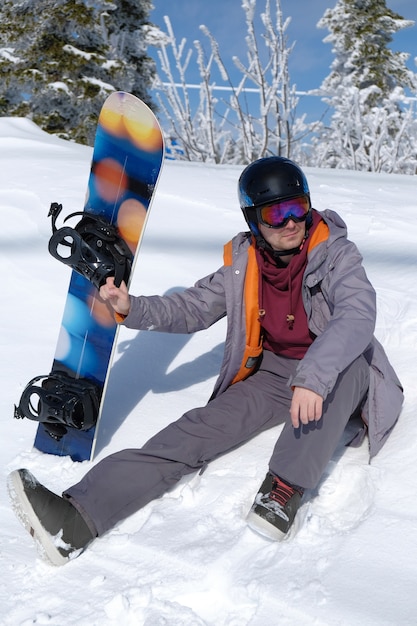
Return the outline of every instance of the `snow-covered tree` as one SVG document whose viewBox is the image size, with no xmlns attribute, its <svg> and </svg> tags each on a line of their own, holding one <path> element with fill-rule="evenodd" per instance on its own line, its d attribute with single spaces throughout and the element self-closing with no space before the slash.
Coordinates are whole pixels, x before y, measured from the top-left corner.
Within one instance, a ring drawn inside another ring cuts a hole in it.
<svg viewBox="0 0 417 626">
<path fill-rule="evenodd" d="M 370 107 L 377 104 L 390 95 L 396 87 L 415 88 L 415 76 L 406 66 L 409 55 L 405 53 L 392 51 L 389 46 L 395 33 L 414 24 L 414 22 L 403 18 L 388 8 L 385 0 L 339 0 L 333 9 L 327 9 L 318 24 L 318 28 L 326 28 L 331 32 L 323 41 L 332 44 L 335 58 L 331 66 L 331 73 L 324 81 L 321 88 L 326 93 L 332 94 L 340 87 L 356 87 L 361 90 L 376 87 L 369 91 L 367 101 Z"/>
<path fill-rule="evenodd" d="M 327 167 L 378 172 L 413 174 L 417 173 L 417 121 L 414 102 L 404 103 L 404 94 L 400 88 L 395 89 L 390 96 L 383 100 L 380 106 L 368 107 L 369 90 L 351 87 L 349 91 L 344 90 L 344 98 L 335 110 L 329 127 L 325 127 L 314 141 L 310 163 L 320 167 Z M 399 105 L 403 106 L 399 114 Z"/>
<path fill-rule="evenodd" d="M 409 54 L 392 51 L 389 47 L 394 33 L 414 24 L 387 8 L 385 0 L 338 0 L 334 9 L 327 9 L 317 26 L 329 29 L 330 33 L 323 41 L 332 43 L 335 56 L 329 76 L 322 82 L 321 91 L 332 112 L 330 123 L 322 128 L 313 142 L 314 147 L 312 157 L 315 163 L 325 166 L 372 171 L 403 172 L 414 173 L 416 168 L 416 129 L 414 108 L 407 95 L 407 91 L 412 94 L 417 90 L 416 74 L 406 67 Z"/>
<path fill-rule="evenodd" d="M 209 49 L 207 53 L 200 41 L 194 41 L 194 50 L 186 48 L 186 39 L 177 44 L 169 18 L 165 17 L 167 32 L 159 47 L 160 74 L 156 84 L 159 106 L 169 124 L 168 143 L 171 137 L 181 144 L 181 154 L 177 151 L 179 158 L 208 161 L 221 163 L 226 162 L 246 163 L 272 153 L 295 157 L 299 153 L 299 143 L 309 129 L 303 117 L 296 117 L 297 98 L 295 85 L 291 84 L 288 68 L 288 61 L 293 47 L 287 44 L 286 32 L 290 19 L 283 20 L 280 0 L 265 0 L 265 10 L 260 13 L 261 33 L 256 14 L 257 0 L 243 0 L 242 7 L 245 13 L 247 54 L 246 63 L 236 57 L 231 59 L 242 75 L 238 81 L 233 81 L 215 38 L 205 26 L 200 27 L 209 42 Z M 195 50 L 201 80 L 197 105 L 190 93 L 186 75 Z M 232 94 L 221 98 L 217 95 L 219 87 L 224 89 L 223 94 Z M 251 107 L 247 105 L 251 97 Z"/>
<path fill-rule="evenodd" d="M 288 45 L 286 32 L 291 20 L 290 18 L 284 19 L 280 0 L 266 0 L 265 9 L 260 15 L 263 31 L 259 34 L 255 25 L 257 4 L 256 0 L 243 0 L 242 5 L 245 15 L 247 31 L 246 39 L 247 51 L 246 64 L 236 57 L 232 58 L 235 65 L 241 72 L 243 78 L 230 99 L 230 109 L 236 113 L 240 122 L 240 136 L 237 143 L 247 163 L 271 153 L 293 158 L 297 143 L 306 134 L 307 126 L 302 118 L 297 117 L 296 112 L 298 101 L 295 84 L 291 83 L 289 68 L 289 59 L 295 44 Z M 252 114 L 242 105 L 245 101 L 245 90 L 247 86 L 255 88 L 258 100 L 258 114 Z M 217 54 L 216 59 L 225 79 L 232 86 L 231 80 L 221 59 Z"/>
<path fill-rule="evenodd" d="M 117 88 L 129 91 L 151 105 L 152 103 L 149 92 L 153 82 L 155 73 L 155 64 L 147 55 L 147 48 L 149 44 L 148 35 L 151 29 L 154 37 L 159 35 L 159 30 L 153 27 L 148 21 L 149 14 L 153 7 L 151 0 L 111 0 L 114 9 L 105 17 L 106 42 L 110 43 L 111 56 L 120 62 L 122 69 L 118 77 Z"/>
<path fill-rule="evenodd" d="M 99 110 L 107 94 L 118 89 L 126 89 L 149 101 L 147 91 L 153 75 L 153 64 L 146 56 L 144 48 L 145 34 L 140 33 L 150 9 L 149 0 L 134 3 L 120 0 L 43 0 L 4 0 L 0 5 L 0 69 L 2 76 L 0 87 L 0 115 L 28 116 L 45 130 L 82 143 L 92 144 Z M 135 22 L 126 17 L 130 10 Z"/>
</svg>

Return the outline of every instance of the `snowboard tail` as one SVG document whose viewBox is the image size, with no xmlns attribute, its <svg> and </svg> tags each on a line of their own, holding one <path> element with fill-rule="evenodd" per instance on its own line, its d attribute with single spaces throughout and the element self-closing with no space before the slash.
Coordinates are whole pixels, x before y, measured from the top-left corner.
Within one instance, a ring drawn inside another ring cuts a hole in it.
<svg viewBox="0 0 417 626">
<path fill-rule="evenodd" d="M 100 298 L 98 289 L 108 276 L 116 276 L 116 285 L 123 280 L 129 285 L 163 162 L 164 148 L 162 133 L 155 116 L 145 104 L 133 95 L 122 92 L 115 92 L 109 96 L 103 106 L 99 117 L 84 212 L 68 216 L 67 220 L 79 215 L 81 219 L 75 227 L 65 225 L 57 230 L 54 223 L 62 208 L 57 202 L 51 205 L 53 232 L 49 246 L 51 255 L 73 268 L 72 272 L 53 364 L 48 376 L 35 377 L 27 386 L 15 411 L 15 417 L 26 417 L 40 421 L 33 446 L 40 451 L 61 456 L 69 456 L 76 461 L 89 460 L 93 456 L 118 329 L 111 306 Z M 79 418 L 81 397 L 89 404 L 88 419 Z M 92 411 L 95 416 L 91 425 Z M 95 392 L 86 392 L 91 387 Z M 56 428 L 57 423 L 65 428 Z"/>
</svg>

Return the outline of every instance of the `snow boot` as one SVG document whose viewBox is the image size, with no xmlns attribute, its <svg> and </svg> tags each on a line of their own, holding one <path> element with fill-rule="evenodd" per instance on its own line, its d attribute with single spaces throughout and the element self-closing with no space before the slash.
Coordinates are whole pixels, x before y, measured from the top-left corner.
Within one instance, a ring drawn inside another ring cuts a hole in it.
<svg viewBox="0 0 417 626">
<path fill-rule="evenodd" d="M 78 556 L 95 537 L 92 533 L 80 513 L 70 502 L 53 493 L 43 486 L 28 470 L 20 469 L 12 472 L 8 479 L 8 488 L 13 508 L 17 516 L 35 540 L 41 555 L 55 565 L 61 565 Z"/>
<path fill-rule="evenodd" d="M 289 538 L 290 534 L 290 530 L 294 531 L 293 524 L 296 514 L 300 506 L 304 489 L 288 484 L 278 477 L 268 472 L 263 482 L 247 517 L 247 522 L 250 528 L 256 532 L 272 540 L 277 541 Z M 291 536 L 295 533 L 291 532 Z"/>
</svg>

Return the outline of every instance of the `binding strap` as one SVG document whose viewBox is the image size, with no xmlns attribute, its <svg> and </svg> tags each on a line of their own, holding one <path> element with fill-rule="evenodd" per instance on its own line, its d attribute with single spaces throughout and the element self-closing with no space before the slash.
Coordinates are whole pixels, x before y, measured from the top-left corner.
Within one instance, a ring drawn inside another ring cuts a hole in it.
<svg viewBox="0 0 417 626">
<path fill-rule="evenodd" d="M 14 417 L 18 419 L 26 418 L 42 423 L 49 435 L 58 441 L 67 433 L 68 427 L 84 431 L 88 430 L 96 424 L 98 415 L 101 394 L 97 385 L 89 379 L 74 379 L 64 372 L 53 372 L 46 376 L 42 375 L 34 378 L 29 382 L 23 392 L 18 407 L 15 404 Z"/>
<path fill-rule="evenodd" d="M 52 227 L 53 233 L 50 239 L 48 247 L 50 253 L 53 257 L 72 268 L 86 278 L 99 290 L 109 276 L 114 276 L 116 287 L 120 286 L 122 279 L 127 284 L 132 269 L 133 255 L 126 243 L 119 234 L 117 228 L 100 216 L 82 212 L 73 213 L 65 218 L 64 223 L 72 217 L 80 215 L 81 219 L 75 227 L 64 226 L 59 229 L 56 228 L 56 220 L 62 209 L 62 204 L 52 203 L 47 217 L 52 217 Z"/>
</svg>

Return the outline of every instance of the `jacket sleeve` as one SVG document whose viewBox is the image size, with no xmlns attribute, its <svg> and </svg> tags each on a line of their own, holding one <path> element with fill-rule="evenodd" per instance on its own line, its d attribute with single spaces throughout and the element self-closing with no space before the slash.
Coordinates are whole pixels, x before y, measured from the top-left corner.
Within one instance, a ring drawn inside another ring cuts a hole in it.
<svg viewBox="0 0 417 626">
<path fill-rule="evenodd" d="M 373 339 L 376 317 L 376 294 L 366 275 L 362 262 L 362 257 L 354 244 L 346 239 L 343 244 L 337 243 L 337 252 L 332 254 L 320 279 L 310 277 L 311 306 L 310 319 L 310 327 L 317 336 L 300 363 L 290 385 L 308 388 L 318 393 L 325 399 L 332 390 L 340 373 L 365 351 Z M 313 289 L 314 279 L 317 283 Z"/>
<path fill-rule="evenodd" d="M 163 296 L 141 296 L 137 297 L 131 296 L 131 308 L 128 316 L 124 319 L 123 324 L 130 328 L 141 330 L 150 330 L 164 332 L 188 334 L 207 328 L 226 315 L 226 303 L 224 285 L 224 268 L 220 268 L 218 271 L 198 281 L 194 286 L 183 291 Z"/>
</svg>

